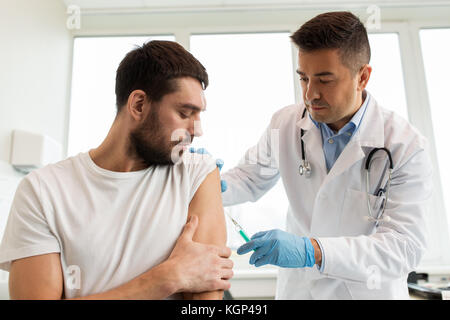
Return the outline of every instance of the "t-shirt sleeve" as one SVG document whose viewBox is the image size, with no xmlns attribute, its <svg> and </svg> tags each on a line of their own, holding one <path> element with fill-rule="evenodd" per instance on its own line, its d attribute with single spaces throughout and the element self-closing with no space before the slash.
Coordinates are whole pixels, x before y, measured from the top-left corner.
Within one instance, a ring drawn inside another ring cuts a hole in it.
<svg viewBox="0 0 450 320">
<path fill-rule="evenodd" d="M 0 268 L 9 272 L 10 266 L 12 261 L 19 259 L 37 255 L 55 252 L 60 252 L 60 248 L 58 240 L 49 228 L 42 203 L 39 180 L 36 174 L 31 173 L 22 180 L 17 189 L 11 207 L 7 223 L 0 248 Z"/>
<path fill-rule="evenodd" d="M 194 197 L 195 193 L 209 173 L 211 173 L 216 167 L 216 160 L 207 154 L 187 153 L 183 158 L 183 162 L 186 167 L 189 176 L 191 188 L 190 191 L 190 201 Z"/>
</svg>

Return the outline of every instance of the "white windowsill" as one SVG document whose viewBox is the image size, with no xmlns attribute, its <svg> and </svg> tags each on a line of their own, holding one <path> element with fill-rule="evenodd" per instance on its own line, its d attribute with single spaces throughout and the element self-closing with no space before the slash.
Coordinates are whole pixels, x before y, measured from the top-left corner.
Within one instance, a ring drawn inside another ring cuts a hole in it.
<svg viewBox="0 0 450 320">
<path fill-rule="evenodd" d="M 249 260 L 251 253 L 242 256 L 238 255 L 233 250 L 231 257 L 234 263 L 234 267 L 233 269 L 234 275 L 231 281 L 231 285 L 230 292 L 234 299 L 273 299 L 275 296 L 277 275 L 278 273 L 278 269 L 272 266 L 255 267 L 249 264 Z"/>
</svg>

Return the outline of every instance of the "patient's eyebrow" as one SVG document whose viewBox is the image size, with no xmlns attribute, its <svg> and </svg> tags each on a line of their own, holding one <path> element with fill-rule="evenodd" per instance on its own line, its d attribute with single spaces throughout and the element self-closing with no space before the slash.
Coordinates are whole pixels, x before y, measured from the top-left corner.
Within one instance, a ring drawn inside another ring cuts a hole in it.
<svg viewBox="0 0 450 320">
<path fill-rule="evenodd" d="M 196 105 L 187 103 L 181 103 L 177 106 L 181 108 L 190 109 L 199 112 L 206 111 L 206 107 L 203 109 L 200 107 Z"/>
</svg>

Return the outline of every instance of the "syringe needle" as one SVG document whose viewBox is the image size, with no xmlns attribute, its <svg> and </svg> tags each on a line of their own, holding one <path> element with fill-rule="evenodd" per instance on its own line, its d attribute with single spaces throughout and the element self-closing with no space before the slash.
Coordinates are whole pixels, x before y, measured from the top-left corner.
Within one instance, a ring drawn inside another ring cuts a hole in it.
<svg viewBox="0 0 450 320">
<path fill-rule="evenodd" d="M 238 232 L 246 242 L 249 242 L 250 240 L 246 234 L 243 230 L 243 229 L 227 212 L 227 215 L 233 223 L 237 229 Z"/>
</svg>

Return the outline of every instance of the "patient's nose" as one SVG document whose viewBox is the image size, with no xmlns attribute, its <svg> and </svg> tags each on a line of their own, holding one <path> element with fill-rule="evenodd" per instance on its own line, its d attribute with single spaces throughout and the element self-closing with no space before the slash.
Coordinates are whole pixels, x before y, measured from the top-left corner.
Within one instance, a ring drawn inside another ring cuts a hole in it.
<svg viewBox="0 0 450 320">
<path fill-rule="evenodd" d="M 201 125 L 201 121 L 199 120 L 195 120 L 193 125 L 193 129 L 191 135 L 192 136 L 199 137 L 203 135 L 203 133 Z"/>
</svg>

